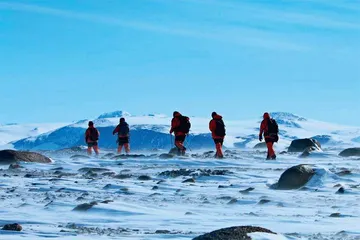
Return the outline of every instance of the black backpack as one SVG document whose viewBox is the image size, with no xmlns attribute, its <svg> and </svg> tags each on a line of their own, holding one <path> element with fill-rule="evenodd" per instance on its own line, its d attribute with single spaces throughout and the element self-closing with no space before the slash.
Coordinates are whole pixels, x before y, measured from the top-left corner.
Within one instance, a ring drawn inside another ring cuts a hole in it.
<svg viewBox="0 0 360 240">
<path fill-rule="evenodd" d="M 191 126 L 191 124 L 188 117 L 184 116 L 181 116 L 177 118 L 180 120 L 180 124 L 178 128 L 177 129 L 176 128 L 177 132 L 182 132 L 188 134 L 190 130 Z"/>
<path fill-rule="evenodd" d="M 216 124 L 216 127 L 215 132 L 216 136 L 223 137 L 226 135 L 225 125 L 222 119 L 218 119 L 220 120 L 214 120 Z"/>
<path fill-rule="evenodd" d="M 273 119 L 269 119 L 268 122 L 268 132 L 269 136 L 271 134 L 278 134 L 279 131 L 277 122 Z"/>
<path fill-rule="evenodd" d="M 124 124 L 119 124 L 119 130 L 118 135 L 128 135 L 130 131 L 129 126 L 127 123 L 122 123 Z"/>
<path fill-rule="evenodd" d="M 98 141 L 99 137 L 99 134 L 97 129 L 95 128 L 89 128 L 90 133 L 89 136 L 90 140 L 93 141 Z"/>
</svg>

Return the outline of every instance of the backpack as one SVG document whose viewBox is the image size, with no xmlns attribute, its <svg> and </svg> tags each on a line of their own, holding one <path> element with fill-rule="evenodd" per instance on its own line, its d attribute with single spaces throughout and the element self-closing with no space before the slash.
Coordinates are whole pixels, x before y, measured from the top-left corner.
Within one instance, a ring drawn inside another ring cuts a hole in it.
<svg viewBox="0 0 360 240">
<path fill-rule="evenodd" d="M 92 141 L 98 141 L 99 137 L 99 134 L 97 129 L 95 128 L 89 128 L 90 133 L 89 135 L 89 139 Z"/>
<path fill-rule="evenodd" d="M 176 130 L 179 132 L 184 132 L 182 133 L 188 134 L 190 130 L 191 126 L 191 124 L 188 117 L 184 116 L 181 116 L 177 118 L 180 120 L 180 124 L 178 128 Z"/>
<path fill-rule="evenodd" d="M 226 135 L 225 125 L 222 119 L 218 120 L 214 120 L 216 124 L 216 127 L 215 132 L 216 136 L 223 137 Z"/>
<path fill-rule="evenodd" d="M 126 136 L 128 135 L 130 131 L 129 126 L 127 123 L 122 123 L 124 124 L 119 124 L 119 130 L 118 135 Z"/>
<path fill-rule="evenodd" d="M 274 134 L 276 134 L 277 135 L 279 131 L 277 122 L 273 119 L 269 119 L 268 122 L 268 133 L 269 135 Z"/>
</svg>

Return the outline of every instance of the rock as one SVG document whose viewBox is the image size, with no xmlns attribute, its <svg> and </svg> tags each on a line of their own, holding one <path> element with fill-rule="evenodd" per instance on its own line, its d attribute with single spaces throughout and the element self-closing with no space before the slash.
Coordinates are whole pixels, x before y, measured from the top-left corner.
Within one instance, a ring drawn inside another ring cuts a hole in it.
<svg viewBox="0 0 360 240">
<path fill-rule="evenodd" d="M 19 161 L 27 162 L 46 163 L 52 163 L 51 159 L 41 154 L 33 152 L 22 151 L 8 150 L 1 150 L 0 153 L 0 164 L 10 164 L 15 163 Z"/>
<path fill-rule="evenodd" d="M 159 193 L 152 193 L 154 194 L 150 194 L 149 197 L 161 196 L 161 194 Z"/>
<path fill-rule="evenodd" d="M 81 204 L 77 206 L 72 210 L 74 211 L 87 211 L 93 207 L 93 206 L 97 205 L 97 202 L 90 202 L 92 203 L 87 203 Z"/>
<path fill-rule="evenodd" d="M 160 188 L 157 186 L 155 186 L 151 189 L 154 190 L 158 190 Z"/>
<path fill-rule="evenodd" d="M 342 185 L 341 184 L 337 184 L 333 186 L 335 187 L 334 188 L 338 187 L 342 187 Z"/>
<path fill-rule="evenodd" d="M 160 184 L 166 182 L 165 180 L 161 180 L 156 183 L 156 184 Z"/>
<path fill-rule="evenodd" d="M 127 179 L 132 177 L 132 175 L 130 174 L 117 174 L 119 175 L 115 175 L 114 178 L 119 179 Z"/>
<path fill-rule="evenodd" d="M 287 151 L 282 151 L 278 154 L 282 155 L 287 154 Z"/>
<path fill-rule="evenodd" d="M 11 163 L 8 169 L 17 169 L 22 168 L 19 164 L 15 163 L 12 164 Z"/>
<path fill-rule="evenodd" d="M 152 179 L 150 176 L 144 175 L 142 175 L 138 177 L 138 180 L 143 181 L 148 181 Z"/>
<path fill-rule="evenodd" d="M 104 155 L 103 158 L 106 158 L 104 159 L 109 158 L 110 158 L 116 155 L 113 153 L 108 153 Z"/>
<path fill-rule="evenodd" d="M 352 157 L 354 156 L 359 157 L 360 155 L 360 148 L 350 148 L 346 149 L 339 153 L 339 156 L 344 157 Z"/>
<path fill-rule="evenodd" d="M 319 142 L 314 139 L 308 138 L 304 138 L 306 139 L 297 139 L 292 141 L 290 147 L 288 148 L 288 152 L 303 152 L 310 147 L 314 147 L 317 150 L 321 150 L 321 146 Z"/>
<path fill-rule="evenodd" d="M 34 176 L 32 174 L 28 173 L 24 175 L 24 178 L 32 178 Z"/>
<path fill-rule="evenodd" d="M 308 149 L 307 147 L 299 157 L 301 158 L 305 158 L 309 156 L 310 156 L 311 152 L 319 150 L 317 148 L 313 147 L 308 147 Z"/>
<path fill-rule="evenodd" d="M 267 149 L 267 146 L 265 142 L 261 142 L 259 143 L 258 143 L 252 148 L 257 149 Z"/>
<path fill-rule="evenodd" d="M 156 229 L 155 234 L 169 234 L 172 232 L 168 230 L 157 230 Z"/>
<path fill-rule="evenodd" d="M 195 183 L 195 179 L 191 178 L 185 180 L 181 183 Z"/>
<path fill-rule="evenodd" d="M 177 149 L 179 148 L 175 147 L 171 149 L 170 150 L 168 154 L 173 155 L 178 155 L 179 150 Z"/>
<path fill-rule="evenodd" d="M 240 190 L 239 192 L 243 194 L 247 194 L 255 189 L 256 188 L 250 187 L 244 190 Z"/>
<path fill-rule="evenodd" d="M 277 189 L 284 190 L 297 189 L 303 186 L 314 176 L 315 172 L 309 165 L 298 165 L 292 167 L 288 169 L 281 175 L 279 180 L 277 184 L 273 185 L 273 187 Z"/>
<path fill-rule="evenodd" d="M 73 159 L 90 159 L 90 157 L 85 155 L 81 155 L 77 154 L 78 155 L 74 155 L 69 158 Z"/>
<path fill-rule="evenodd" d="M 339 194 L 344 194 L 345 192 L 345 191 L 344 187 L 340 187 L 336 193 Z"/>
<path fill-rule="evenodd" d="M 208 152 L 204 152 L 202 156 L 204 158 L 214 158 L 216 156 L 215 151 L 206 151 Z"/>
<path fill-rule="evenodd" d="M 239 201 L 238 200 L 234 198 L 230 200 L 227 204 L 232 205 L 230 204 L 235 204 Z"/>
<path fill-rule="evenodd" d="M 169 159 L 174 158 L 174 155 L 172 154 L 165 153 L 158 156 L 160 157 L 158 158 L 163 159 Z"/>
<path fill-rule="evenodd" d="M 337 173 L 335 173 L 339 176 L 351 175 L 352 174 L 350 170 L 343 170 Z"/>
<path fill-rule="evenodd" d="M 76 153 L 86 153 L 86 152 L 85 148 L 83 148 L 80 146 L 76 146 L 74 147 L 68 148 L 57 150 L 55 152 L 56 154 L 67 155 L 68 155 Z"/>
<path fill-rule="evenodd" d="M 115 201 L 112 200 L 105 200 L 100 203 L 107 204 Z"/>
<path fill-rule="evenodd" d="M 91 171 L 89 171 L 83 175 L 85 176 L 83 177 L 90 178 L 95 178 L 99 175 L 98 174 L 90 170 Z"/>
<path fill-rule="evenodd" d="M 87 172 L 91 171 L 97 173 L 107 172 L 111 171 L 110 169 L 102 168 L 98 168 L 94 167 L 94 168 L 89 167 L 85 167 L 80 169 L 77 171 L 82 172 Z"/>
<path fill-rule="evenodd" d="M 114 172 L 105 172 L 100 175 L 104 176 L 109 177 L 113 177 L 117 174 Z"/>
<path fill-rule="evenodd" d="M 341 217 L 341 214 L 339 213 L 333 213 L 329 216 L 332 217 L 336 218 L 334 217 L 338 218 L 336 217 Z"/>
<path fill-rule="evenodd" d="M 277 234 L 265 228 L 250 226 L 242 226 L 238 227 L 235 227 L 225 228 L 218 230 L 193 238 L 193 240 L 252 240 L 250 239 L 252 238 L 247 235 L 249 233 L 260 232 L 274 234 Z"/>
<path fill-rule="evenodd" d="M 270 200 L 266 199 L 261 199 L 258 204 L 263 205 L 261 204 L 265 204 L 271 202 Z"/>
<path fill-rule="evenodd" d="M 2 230 L 7 231 L 22 231 L 22 226 L 20 224 L 16 223 L 12 224 L 7 224 L 3 226 Z"/>
<path fill-rule="evenodd" d="M 225 175 L 232 174 L 232 172 L 228 170 L 220 170 L 214 169 L 216 170 L 206 169 L 180 169 L 176 170 L 170 170 L 162 172 L 158 175 L 161 176 L 170 177 L 175 178 L 181 176 L 204 176 L 221 175 Z"/>
</svg>

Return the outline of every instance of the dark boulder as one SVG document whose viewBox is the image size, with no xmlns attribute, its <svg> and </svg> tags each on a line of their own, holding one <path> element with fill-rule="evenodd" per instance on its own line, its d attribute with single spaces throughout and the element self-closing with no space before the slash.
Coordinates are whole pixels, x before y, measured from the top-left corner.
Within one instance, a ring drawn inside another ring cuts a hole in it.
<svg viewBox="0 0 360 240">
<path fill-rule="evenodd" d="M 70 158 L 74 160 L 83 159 L 90 159 L 90 157 L 85 155 L 76 154 L 76 155 L 71 156 Z"/>
<path fill-rule="evenodd" d="M 19 224 L 15 223 L 13 224 L 8 224 L 4 225 L 2 229 L 0 230 L 9 231 L 22 231 L 22 226 Z"/>
<path fill-rule="evenodd" d="M 93 207 L 93 206 L 97 205 L 97 202 L 90 202 L 92 203 L 87 203 L 81 204 L 77 206 L 72 210 L 74 211 L 87 211 Z"/>
<path fill-rule="evenodd" d="M 321 150 L 321 146 L 319 142 L 314 139 L 308 138 L 304 138 L 306 139 L 297 139 L 292 141 L 291 144 L 288 149 L 288 152 L 303 152 L 310 147 L 310 148 L 313 147 L 317 150 Z"/>
<path fill-rule="evenodd" d="M 252 148 L 257 149 L 266 149 L 267 147 L 265 142 L 261 142 L 259 143 L 258 143 Z"/>
<path fill-rule="evenodd" d="M 151 180 L 151 177 L 146 175 L 142 175 L 138 177 L 138 180 L 143 181 L 147 181 Z"/>
<path fill-rule="evenodd" d="M 90 171 L 98 173 L 107 172 L 111 171 L 110 170 L 106 168 L 90 167 L 83 167 L 85 168 L 81 168 L 77 171 L 82 172 L 88 172 Z"/>
<path fill-rule="evenodd" d="M 312 146 L 313 147 L 309 147 L 305 149 L 299 157 L 300 158 L 306 158 L 310 156 L 311 154 L 311 152 L 319 150 L 317 148 Z"/>
<path fill-rule="evenodd" d="M 174 158 L 174 155 L 173 154 L 165 153 L 158 156 L 160 157 L 158 158 L 163 159 L 169 159 Z"/>
<path fill-rule="evenodd" d="M 185 180 L 181 183 L 195 183 L 195 179 L 191 178 Z"/>
<path fill-rule="evenodd" d="M 279 180 L 277 184 L 273 185 L 274 188 L 282 190 L 286 190 L 297 189 L 303 186 L 308 183 L 310 179 L 314 176 L 315 172 L 313 168 L 312 168 L 308 165 L 298 165 L 292 167 L 288 169 L 281 175 Z"/>
<path fill-rule="evenodd" d="M 277 234 L 267 229 L 259 227 L 247 226 L 241 226 L 239 227 L 234 227 L 226 228 L 218 230 L 193 238 L 193 240 L 251 240 L 251 238 L 246 234 L 257 232 L 262 232 L 264 233 Z"/>
<path fill-rule="evenodd" d="M 240 190 L 239 192 L 243 194 L 247 194 L 252 191 L 256 189 L 252 187 L 250 187 L 244 190 Z"/>
<path fill-rule="evenodd" d="M 360 148 L 350 148 L 343 150 L 339 155 L 339 156 L 344 157 L 351 157 L 353 156 L 360 157 Z"/>
<path fill-rule="evenodd" d="M 169 154 L 176 155 L 178 155 L 179 151 L 177 147 L 173 147 L 175 148 L 170 149 Z"/>
<path fill-rule="evenodd" d="M 41 154 L 33 152 L 22 151 L 8 150 L 3 150 L 1 151 L 0 152 L 0 164 L 11 164 L 20 161 L 27 162 L 46 163 L 52 163 L 51 159 Z"/>
</svg>

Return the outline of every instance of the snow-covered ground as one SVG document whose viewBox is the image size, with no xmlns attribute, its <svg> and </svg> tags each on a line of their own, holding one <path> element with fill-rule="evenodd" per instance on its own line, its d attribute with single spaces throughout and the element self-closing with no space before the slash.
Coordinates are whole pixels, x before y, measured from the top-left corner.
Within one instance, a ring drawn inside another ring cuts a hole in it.
<svg viewBox="0 0 360 240">
<path fill-rule="evenodd" d="M 54 164 L 22 164 L 23 169 L 7 170 L 8 166 L 2 166 L 0 190 L 0 225 L 17 222 L 23 226 L 24 231 L 18 234 L 0 231 L 0 239 L 98 239 L 190 239 L 203 233 L 230 226 L 251 225 L 264 227 L 280 234 L 276 238 L 262 234 L 252 234 L 253 239 L 359 239 L 360 203 L 360 176 L 359 159 L 354 158 L 344 159 L 337 156 L 337 152 L 328 152 L 305 159 L 300 159 L 295 155 L 280 155 L 276 161 L 266 161 L 264 152 L 245 150 L 234 150 L 227 159 L 219 160 L 211 158 L 188 157 L 163 160 L 155 156 L 146 158 L 133 158 L 118 160 L 103 157 L 105 152 L 98 158 L 71 158 L 65 155 L 52 155 Z M 317 174 L 304 189 L 285 191 L 270 189 L 270 185 L 276 182 L 284 170 L 300 163 L 314 164 Z M 159 173 L 178 169 L 194 169 L 196 174 L 203 170 L 229 170 L 221 175 L 200 176 L 194 175 L 195 183 L 181 183 L 192 176 L 169 177 Z M 71 211 L 80 203 L 99 202 L 86 212 Z M 335 174 L 345 168 L 353 174 L 342 176 Z M 336 194 L 341 185 L 345 188 L 345 194 Z M 141 175 L 149 176 L 152 180 L 138 180 Z M 246 194 L 239 191 L 249 188 L 255 188 Z M 102 169 L 80 169 L 85 167 Z M 109 172 L 122 175 L 116 177 Z M 340 213 L 335 217 L 329 217 L 335 213 Z M 100 203 L 105 200 L 112 200 L 107 203 Z"/>
<path fill-rule="evenodd" d="M 105 113 L 94 121 L 101 132 L 100 144 L 102 153 L 98 158 L 86 158 L 85 152 L 47 151 L 43 152 L 55 161 L 51 164 L 21 164 L 21 169 L 8 169 L 9 165 L 2 165 L 0 189 L 0 225 L 18 222 L 25 230 L 20 233 L 0 231 L 0 239 L 111 239 L 190 239 L 203 233 L 230 226 L 253 225 L 267 228 L 280 234 L 276 237 L 258 233 L 251 234 L 254 239 L 360 239 L 360 170 L 358 158 L 341 158 L 337 155 L 341 149 L 360 145 L 360 128 L 344 126 L 307 119 L 288 113 L 274 113 L 273 117 L 279 122 L 280 140 L 276 147 L 278 152 L 286 149 L 294 138 L 314 137 L 322 144 L 324 152 L 314 153 L 305 159 L 289 154 L 279 155 L 277 161 L 265 161 L 265 150 L 252 150 L 253 146 L 258 142 L 257 137 L 260 118 L 248 121 L 226 120 L 227 132 L 226 142 L 227 156 L 223 161 L 212 158 L 212 154 L 203 154 L 206 148 L 214 148 L 208 132 L 208 118 L 191 117 L 192 129 L 187 145 L 191 145 L 187 158 L 160 159 L 159 155 L 166 152 L 171 147 L 168 132 L 171 118 L 164 115 L 131 116 L 128 112 Z M 83 120 L 73 124 L 5 125 L 0 126 L 0 133 L 2 148 L 15 147 L 19 149 L 44 150 L 55 150 L 83 144 L 83 136 L 88 120 Z M 301 163 L 313 164 L 317 173 L 304 189 L 287 191 L 276 190 L 269 188 L 287 168 Z M 144 153 L 146 157 L 111 158 L 107 153 L 116 148 L 115 138 L 110 134 L 122 115 L 126 116 L 132 131 L 131 141 L 132 149 L 138 154 Z M 170 177 L 161 173 L 166 170 L 192 169 L 195 175 Z M 86 212 L 72 211 L 78 204 L 94 202 L 98 203 Z M 345 169 L 352 172 L 346 175 L 336 174 Z M 196 179 L 194 183 L 182 183 L 192 177 Z M 141 175 L 149 176 L 150 180 L 138 180 Z M 341 186 L 346 190 L 344 194 L 336 193 Z M 255 188 L 248 193 L 240 192 L 249 188 Z M 220 175 L 212 174 L 217 170 L 222 170 Z M 101 169 L 81 169 L 85 167 Z"/>
</svg>

